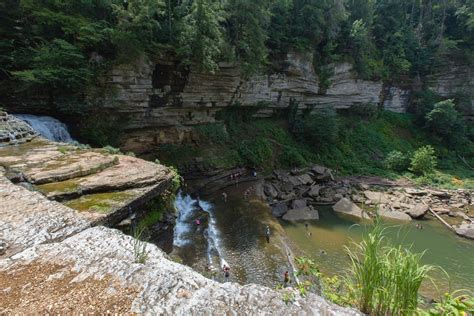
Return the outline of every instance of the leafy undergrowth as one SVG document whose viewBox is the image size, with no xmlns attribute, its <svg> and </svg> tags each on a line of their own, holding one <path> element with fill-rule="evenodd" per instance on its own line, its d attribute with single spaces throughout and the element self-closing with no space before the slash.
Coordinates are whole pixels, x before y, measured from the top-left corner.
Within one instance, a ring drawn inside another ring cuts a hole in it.
<svg viewBox="0 0 474 316">
<path fill-rule="evenodd" d="M 204 125 L 197 128 L 200 141 L 196 144 L 174 145 L 163 145 L 158 153 L 159 160 L 174 165 L 183 170 L 196 162 L 208 168 L 228 168 L 238 166 L 254 167 L 263 172 L 270 172 L 275 169 L 301 167 L 314 163 L 318 163 L 336 170 L 338 175 L 375 175 L 393 179 L 401 177 L 405 177 L 419 184 L 450 188 L 474 188 L 474 173 L 459 159 L 458 154 L 445 148 L 442 144 L 435 141 L 420 128 L 414 124 L 414 118 L 408 114 L 399 114 L 388 112 L 380 112 L 376 117 L 365 118 L 349 113 L 342 113 L 337 116 L 337 136 L 335 140 L 316 145 L 306 141 L 297 140 L 290 131 L 286 120 L 268 119 L 251 120 Z M 432 174 L 420 177 L 408 171 L 399 172 L 388 169 L 383 161 L 391 151 L 399 151 L 410 157 L 416 149 L 428 144 L 432 144 L 438 157 L 438 169 Z"/>
</svg>

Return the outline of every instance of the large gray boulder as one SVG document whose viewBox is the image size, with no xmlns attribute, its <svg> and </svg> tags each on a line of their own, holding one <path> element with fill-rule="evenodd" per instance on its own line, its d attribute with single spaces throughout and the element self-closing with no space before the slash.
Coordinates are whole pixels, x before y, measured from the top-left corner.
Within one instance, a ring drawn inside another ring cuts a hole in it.
<svg viewBox="0 0 474 316">
<path fill-rule="evenodd" d="M 419 203 L 420 204 L 413 205 L 412 207 L 405 211 L 405 212 L 413 218 L 417 218 L 415 219 L 421 218 L 427 213 L 429 208 L 427 205 Z"/>
<path fill-rule="evenodd" d="M 411 221 L 412 219 L 410 216 L 404 213 L 397 211 L 393 211 L 382 209 L 378 211 L 378 215 L 385 219 L 403 221 Z"/>
<path fill-rule="evenodd" d="M 364 190 L 364 194 L 367 199 L 370 200 L 371 204 L 385 204 L 390 203 L 390 199 L 388 195 L 382 192 L 378 192 L 366 190 L 365 192 Z"/>
<path fill-rule="evenodd" d="M 284 220 L 289 221 L 293 221 L 312 220 L 317 220 L 319 219 L 319 215 L 318 211 L 311 207 L 304 207 L 302 208 L 289 210 L 283 217 Z"/>
<path fill-rule="evenodd" d="M 307 195 L 313 198 L 318 197 L 320 193 L 320 189 L 321 189 L 319 185 L 314 185 L 312 186 L 311 186 L 310 190 L 306 193 Z"/>
<path fill-rule="evenodd" d="M 335 212 L 343 213 L 349 215 L 359 218 L 367 219 L 371 218 L 360 208 L 357 205 L 346 198 L 342 198 L 332 207 Z"/>
<path fill-rule="evenodd" d="M 291 208 L 294 209 L 298 209 L 303 208 L 307 206 L 307 203 L 305 199 L 296 199 L 298 200 L 293 200 L 291 203 Z"/>
<path fill-rule="evenodd" d="M 288 207 L 286 203 L 287 202 L 281 202 L 274 204 L 272 207 L 272 212 L 273 216 L 277 217 L 281 217 L 282 216 L 288 211 Z"/>
<path fill-rule="evenodd" d="M 266 195 L 267 196 L 274 198 L 278 196 L 278 192 L 275 188 L 271 183 L 265 183 L 264 188 L 264 192 Z"/>
<path fill-rule="evenodd" d="M 457 228 L 456 229 L 456 233 L 461 236 L 464 237 L 471 239 L 474 239 L 474 223 L 464 222 Z"/>
</svg>

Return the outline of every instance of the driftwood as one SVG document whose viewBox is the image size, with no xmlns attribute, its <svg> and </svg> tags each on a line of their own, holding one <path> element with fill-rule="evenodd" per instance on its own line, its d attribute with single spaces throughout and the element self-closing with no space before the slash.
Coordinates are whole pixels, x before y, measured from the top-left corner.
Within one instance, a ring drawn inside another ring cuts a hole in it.
<svg viewBox="0 0 474 316">
<path fill-rule="evenodd" d="M 435 212 L 433 211 L 429 205 L 422 200 L 422 203 L 426 205 L 427 206 L 429 211 L 438 219 L 446 226 L 450 229 L 454 231 L 455 231 L 454 227 L 453 227 L 443 219 Z"/>
</svg>

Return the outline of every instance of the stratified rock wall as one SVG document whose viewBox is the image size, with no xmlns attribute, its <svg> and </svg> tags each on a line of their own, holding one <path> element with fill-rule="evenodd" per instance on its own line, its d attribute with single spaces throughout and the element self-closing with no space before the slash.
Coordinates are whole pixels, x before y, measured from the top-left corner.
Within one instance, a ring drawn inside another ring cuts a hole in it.
<svg viewBox="0 0 474 316">
<path fill-rule="evenodd" d="M 142 152 L 154 145 L 165 143 L 175 143 L 188 142 L 194 139 L 193 126 L 203 124 L 216 122 L 216 112 L 233 105 L 248 107 L 258 107 L 255 117 L 270 117 L 289 106 L 291 100 L 296 101 L 301 109 L 312 108 L 316 111 L 319 107 L 330 106 L 341 109 L 368 103 L 381 104 L 384 92 L 382 81 L 359 80 L 349 63 L 342 63 L 327 66 L 327 71 L 332 75 L 328 78 L 329 86 L 321 89 L 319 79 L 314 70 L 311 55 L 290 53 L 280 70 L 270 74 L 258 75 L 247 78 L 241 74 L 237 65 L 222 62 L 219 69 L 213 74 L 200 72 L 190 67 L 178 67 L 177 63 L 172 61 L 161 61 L 154 63 L 148 60 L 142 60 L 135 65 L 126 65 L 115 68 L 111 74 L 109 84 L 114 94 L 105 103 L 127 116 L 126 137 L 123 141 L 123 149 Z M 399 112 L 404 109 L 406 105 L 399 104 Z"/>
</svg>

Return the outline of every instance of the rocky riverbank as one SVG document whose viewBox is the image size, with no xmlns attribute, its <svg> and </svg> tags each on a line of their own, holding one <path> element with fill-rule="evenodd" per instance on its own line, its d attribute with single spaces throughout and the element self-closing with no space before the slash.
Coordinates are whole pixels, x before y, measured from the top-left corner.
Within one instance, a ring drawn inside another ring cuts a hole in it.
<svg viewBox="0 0 474 316">
<path fill-rule="evenodd" d="M 61 201 L 65 205 L 80 212 L 97 224 L 102 223 L 112 225 L 117 223 L 134 212 L 143 211 L 140 206 L 162 194 L 171 183 L 174 173 L 164 166 L 133 157 L 118 154 L 108 149 L 91 149 L 86 146 L 52 142 L 41 137 L 27 124 L 6 113 L 2 113 L 0 123 L 2 134 L 8 134 L 12 137 L 0 147 L 0 167 L 4 168 L 5 177 L 14 183 L 30 190 L 39 192 L 51 200 Z"/>
<path fill-rule="evenodd" d="M 144 264 L 136 261 L 136 244 L 133 238 L 114 229 L 103 227 L 90 227 L 95 223 L 83 214 L 56 201 L 47 199 L 43 194 L 12 183 L 2 170 L 0 174 L 0 238 L 3 250 L 0 256 L 0 290 L 2 294 L 0 313 L 78 313 L 143 313 L 185 315 L 202 313 L 211 314 L 233 313 L 240 314 L 286 314 L 304 313 L 318 315 L 357 315 L 356 311 L 339 307 L 329 303 L 313 293 L 302 299 L 295 290 L 287 289 L 278 291 L 256 285 L 241 286 L 235 283 L 218 283 L 204 277 L 187 267 L 171 261 L 156 245 L 145 243 L 146 257 Z M 288 292 L 295 296 L 294 302 L 287 305 L 282 298 Z"/>
<path fill-rule="evenodd" d="M 333 171 L 322 166 L 317 166 L 289 171 L 276 171 L 264 181 L 258 191 L 261 197 L 271 205 L 273 215 L 288 220 L 296 220 L 317 219 L 317 206 L 321 204 L 334 204 L 333 210 L 360 218 L 371 218 L 376 214 L 389 220 L 409 221 L 413 219 L 420 220 L 428 216 L 438 215 L 451 225 L 458 235 L 469 238 L 474 238 L 474 208 L 472 202 L 472 192 L 468 190 L 446 190 L 426 188 L 416 188 L 408 182 L 394 181 L 372 177 L 342 177 L 336 178 Z"/>
<path fill-rule="evenodd" d="M 244 286 L 234 283 L 218 283 L 206 278 L 184 265 L 171 261 L 165 253 L 153 244 L 141 243 L 117 230 L 97 225 L 117 223 L 132 212 L 141 210 L 144 203 L 162 194 L 171 183 L 174 173 L 164 166 L 127 156 L 111 153 L 105 150 L 52 142 L 41 138 L 26 125 L 5 114 L 0 126 L 0 135 L 10 135 L 0 148 L 0 282 L 0 314 L 16 314 L 127 313 L 139 313 L 185 315 L 194 314 L 272 314 L 283 315 L 301 313 L 319 315 L 358 315 L 357 311 L 336 306 L 313 294 L 302 298 L 295 289 L 276 290 L 253 284 Z M 285 294 L 295 298 L 289 305 L 284 302 Z M 145 256 L 139 261 L 137 244 Z M 10 128 L 15 125 L 21 127 L 15 135 Z"/>
</svg>

